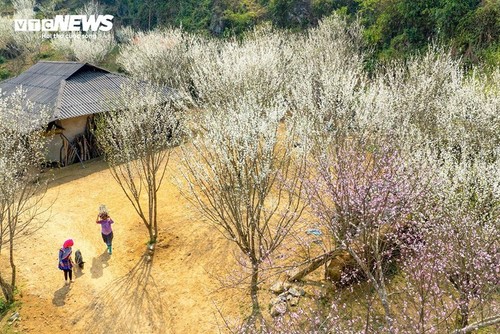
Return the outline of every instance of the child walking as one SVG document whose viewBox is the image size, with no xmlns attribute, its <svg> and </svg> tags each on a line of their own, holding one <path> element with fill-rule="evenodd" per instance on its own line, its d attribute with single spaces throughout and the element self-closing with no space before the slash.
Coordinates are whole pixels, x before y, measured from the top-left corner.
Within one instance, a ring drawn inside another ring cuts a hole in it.
<svg viewBox="0 0 500 334">
<path fill-rule="evenodd" d="M 112 248 L 113 232 L 111 226 L 114 222 L 113 221 L 110 217 L 107 208 L 103 205 L 101 205 L 99 209 L 99 213 L 96 220 L 96 223 L 101 225 L 101 232 L 103 241 L 105 242 L 107 246 L 107 250 L 109 254 L 112 254 Z"/>
<path fill-rule="evenodd" d="M 65 283 L 68 284 L 68 277 L 70 281 L 70 283 L 74 282 L 72 276 L 73 261 L 72 261 L 71 257 L 72 251 L 72 247 L 74 243 L 72 239 L 69 239 L 64 242 L 63 246 L 59 251 L 59 264 L 58 266 L 61 271 L 62 269 L 64 273 Z"/>
</svg>

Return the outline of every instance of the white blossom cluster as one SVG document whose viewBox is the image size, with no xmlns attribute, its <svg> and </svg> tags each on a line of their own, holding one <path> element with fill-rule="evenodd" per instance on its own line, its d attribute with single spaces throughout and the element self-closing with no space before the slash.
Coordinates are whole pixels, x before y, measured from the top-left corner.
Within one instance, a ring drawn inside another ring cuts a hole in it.
<svg viewBox="0 0 500 334">
<path fill-rule="evenodd" d="M 14 19 L 29 19 L 34 18 L 35 14 L 34 9 L 36 4 L 34 0 L 13 0 L 12 4 L 14 8 L 14 16 L 0 16 L 0 49 L 5 49 L 14 56 L 25 53 L 26 52 L 31 53 L 39 50 L 42 40 L 41 33 L 35 32 L 30 32 L 14 31 Z"/>
<path fill-rule="evenodd" d="M 141 159 L 150 154 L 155 154 L 165 148 L 177 145 L 182 138 L 182 129 L 179 118 L 166 92 L 160 89 L 149 85 L 144 82 L 132 82 L 123 86 L 119 100 L 114 101 L 118 108 L 99 120 L 97 135 L 100 143 L 108 159 L 114 166 L 124 162 L 131 162 L 137 159 Z"/>
<path fill-rule="evenodd" d="M 186 53 L 194 37 L 184 33 L 179 29 L 169 30 L 165 31 L 157 30 L 149 32 L 141 32 L 133 33 L 129 27 L 120 31 L 120 37 L 123 43 L 117 61 L 128 73 L 137 78 L 167 85 L 174 88 L 179 88 L 187 83 L 186 78 L 189 71 L 189 59 Z"/>
<path fill-rule="evenodd" d="M 30 204 L 36 201 L 36 197 L 40 196 L 41 184 L 37 179 L 44 156 L 45 141 L 42 135 L 41 131 L 45 117 L 44 109 L 34 105 L 28 101 L 23 90 L 19 89 L 8 97 L 1 95 L 0 100 L 0 222 L 2 242 L 16 234 L 16 225 L 20 230 L 23 225 L 19 222 L 21 218 L 26 225 L 30 223 L 34 213 Z M 12 228 L 9 236 L 4 233 Z"/>
<path fill-rule="evenodd" d="M 87 35 L 80 33 L 75 33 L 68 35 L 60 35 L 56 34 L 55 37 L 51 39 L 51 44 L 54 49 L 62 53 L 69 59 L 76 60 L 80 62 L 98 63 L 104 60 L 107 54 L 113 49 L 116 44 L 112 33 L 99 32 L 92 35 Z"/>
<path fill-rule="evenodd" d="M 250 263 L 258 262 L 278 250 L 273 243 L 291 230 L 291 226 L 268 223 L 300 216 L 299 206 L 285 206 L 275 194 L 287 190 L 303 202 L 331 195 L 316 177 L 323 175 L 338 196 L 322 203 L 329 207 L 315 217 L 328 227 L 340 225 L 338 215 L 322 219 L 342 205 L 345 230 L 335 236 L 350 235 L 350 240 L 334 240 L 341 247 L 347 247 L 352 256 L 364 261 L 364 271 L 379 296 L 386 320 L 371 321 L 373 331 L 385 321 L 384 330 L 403 333 L 413 325 L 421 331 L 438 332 L 454 329 L 451 314 L 459 316 L 464 327 L 468 321 L 499 312 L 493 291 L 498 285 L 498 259 L 500 184 L 500 68 L 486 73 L 480 68 L 468 68 L 438 46 L 407 60 L 381 66 L 368 73 L 365 68 L 368 51 L 364 49 L 361 26 L 333 15 L 303 34 L 293 34 L 264 27 L 247 34 L 242 40 L 215 41 L 175 30 L 138 33 L 121 50 L 119 62 L 133 76 L 173 85 L 195 110 L 191 123 L 193 130 L 192 142 L 184 148 L 184 179 L 191 200 L 227 237 L 235 242 Z M 405 283 L 395 287 L 380 261 L 398 252 L 407 254 L 400 266 Z M 410 246 L 387 247 L 381 240 L 397 227 Z M 376 316 L 378 305 L 367 316 L 350 318 L 349 325 L 363 327 L 362 321 Z M 304 153 L 313 169 L 308 173 L 289 173 L 293 170 L 301 171 Z M 307 196 L 296 189 L 304 184 L 312 190 Z M 441 303 L 432 305 L 423 296 L 422 291 Z M 401 312 L 420 313 L 418 320 Z M 353 246 L 371 253 L 361 256 Z M 399 299 L 392 294 L 403 294 L 408 300 Z M 337 304 L 333 309 L 340 310 L 347 304 Z M 359 245 L 362 235 L 369 244 Z M 398 175 L 397 182 L 391 182 L 391 175 Z M 333 314 L 330 319 L 342 319 L 341 315 Z M 371 267 L 378 271 L 370 279 Z M 354 217 L 363 223 L 348 221 Z M 397 159 L 383 159 L 393 154 Z"/>
<path fill-rule="evenodd" d="M 51 40 L 51 44 L 53 48 L 64 55 L 67 59 L 83 62 L 94 63 L 94 64 L 102 62 L 116 45 L 116 43 L 113 32 L 94 32 L 90 34 L 76 32 L 69 34 L 63 33 L 55 34 Z M 98 2 L 90 1 L 83 6 L 79 11 L 79 15 L 102 15 L 103 11 Z"/>
</svg>

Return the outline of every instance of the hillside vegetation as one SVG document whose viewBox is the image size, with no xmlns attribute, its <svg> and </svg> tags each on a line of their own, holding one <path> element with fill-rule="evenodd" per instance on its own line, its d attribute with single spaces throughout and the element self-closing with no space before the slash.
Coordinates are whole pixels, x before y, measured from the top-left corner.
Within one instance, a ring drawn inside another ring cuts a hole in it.
<svg viewBox="0 0 500 334">
<path fill-rule="evenodd" d="M 34 7 L 33 16 L 39 18 L 50 18 L 57 14 L 90 13 L 92 7 L 99 8 L 98 13 L 113 14 L 116 28 L 125 27 L 145 31 L 158 28 L 181 27 L 184 31 L 217 37 L 240 36 L 257 26 L 269 24 L 279 28 L 301 31 L 316 26 L 321 19 L 334 13 L 346 16 L 350 20 L 358 19 L 364 28 L 363 38 L 368 48 L 375 52 L 367 61 L 370 68 L 379 63 L 408 57 L 418 51 L 425 51 L 429 44 L 439 44 L 451 48 L 453 56 L 464 57 L 465 64 L 480 63 L 496 66 L 500 61 L 500 2 L 495 0 L 424 0 L 420 1 L 404 0 L 251 0 L 237 1 L 233 0 L 201 1 L 188 0 L 166 1 L 151 0 L 145 1 L 121 0 L 106 0 L 98 2 L 91 2 L 80 0 L 23 0 L 9 1 L 3 0 L 0 6 L 0 15 L 7 17 L 16 13 L 15 7 Z M 12 58 L 20 57 L 21 49 L 9 47 L 5 40 L 6 23 L 2 22 L 3 40 L 0 44 L 0 63 Z M 42 49 L 32 48 L 28 52 L 33 59 L 29 63 L 39 58 L 64 59 L 68 54 L 53 52 L 42 45 Z M 11 69 L 12 68 L 3 66 L 0 72 L 0 78 L 5 78 L 19 72 Z M 106 64 L 115 69 L 112 59 Z"/>
</svg>

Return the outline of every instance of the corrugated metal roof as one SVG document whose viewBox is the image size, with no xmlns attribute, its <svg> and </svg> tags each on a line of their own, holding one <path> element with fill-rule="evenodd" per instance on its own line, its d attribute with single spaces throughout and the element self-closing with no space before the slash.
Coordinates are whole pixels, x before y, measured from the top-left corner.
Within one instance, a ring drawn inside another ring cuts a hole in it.
<svg viewBox="0 0 500 334">
<path fill-rule="evenodd" d="M 20 85 L 25 90 L 27 99 L 37 104 L 43 104 L 50 108 L 54 108 L 56 101 L 61 81 L 69 77 L 85 65 L 84 63 L 66 62 L 53 62 L 41 61 L 31 67 L 26 71 L 14 78 L 4 81 L 0 83 L 0 88 L 4 94 L 9 95 L 15 91 Z"/>
<path fill-rule="evenodd" d="M 83 67 L 86 64 L 73 62 L 54 62 L 40 61 L 18 76 L 4 81 L 0 83 L 0 88 L 3 94 L 8 95 L 12 94 L 20 85 L 26 94 L 26 98 L 40 107 L 45 107 L 50 111 L 54 109 L 56 103 L 61 81 L 69 77 Z M 35 117 L 38 115 L 31 115 L 30 116 Z M 43 108 L 37 108 L 38 111 Z"/>
<path fill-rule="evenodd" d="M 121 85 L 128 80 L 126 77 L 116 74 L 90 71 L 86 72 L 82 71 L 74 75 L 66 81 L 60 97 L 60 101 L 56 107 L 56 112 L 55 116 L 59 119 L 64 119 L 102 112 L 112 110 L 114 106 L 112 100 L 119 95 Z"/>
<path fill-rule="evenodd" d="M 101 102 L 109 91 L 110 96 L 118 93 L 120 86 L 126 78 L 86 63 L 51 61 L 40 61 L 16 77 L 0 82 L 0 88 L 5 95 L 11 95 L 20 85 L 26 93 L 26 98 L 38 105 L 45 106 L 52 111 L 51 120 L 70 118 L 100 112 L 107 110 Z"/>
<path fill-rule="evenodd" d="M 50 120 L 65 119 L 108 111 L 118 107 L 116 100 L 120 93 L 121 86 L 129 79 L 125 77 L 86 63 L 40 61 L 18 76 L 0 83 L 0 89 L 7 95 L 13 93 L 20 85 L 26 92 L 26 97 L 37 105 L 46 106 L 52 113 Z M 167 95 L 171 95 L 171 90 L 166 88 L 159 88 Z"/>
</svg>

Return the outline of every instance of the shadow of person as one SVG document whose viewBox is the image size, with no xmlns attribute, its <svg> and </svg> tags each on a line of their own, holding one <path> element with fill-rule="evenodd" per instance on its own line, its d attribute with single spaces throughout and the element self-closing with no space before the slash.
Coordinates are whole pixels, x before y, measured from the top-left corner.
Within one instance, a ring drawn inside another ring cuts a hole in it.
<svg viewBox="0 0 500 334">
<path fill-rule="evenodd" d="M 54 296 L 52 300 L 52 303 L 56 306 L 58 307 L 66 305 L 65 304 L 65 300 L 68 293 L 70 289 L 70 285 L 65 284 L 64 286 L 54 292 Z"/>
<path fill-rule="evenodd" d="M 108 263 L 109 258 L 110 260 L 110 255 L 105 250 L 102 254 L 97 257 L 92 258 L 92 265 L 90 270 L 91 272 L 91 277 L 94 279 L 101 277 L 103 274 L 103 269 L 109 266 Z"/>
</svg>

